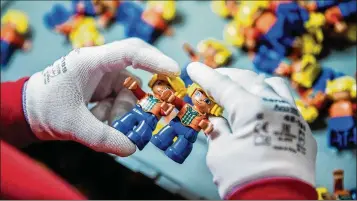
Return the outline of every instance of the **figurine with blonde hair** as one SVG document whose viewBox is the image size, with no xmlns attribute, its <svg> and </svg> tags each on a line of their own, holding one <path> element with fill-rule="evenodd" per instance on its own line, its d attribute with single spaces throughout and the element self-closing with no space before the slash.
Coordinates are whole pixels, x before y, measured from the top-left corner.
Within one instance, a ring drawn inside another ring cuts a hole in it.
<svg viewBox="0 0 357 201">
<path fill-rule="evenodd" d="M 145 147 L 150 140 L 159 120 L 160 120 L 162 116 L 167 116 L 174 110 L 174 106 L 170 104 L 164 104 L 164 100 L 162 98 L 163 92 L 168 91 L 179 97 L 183 97 L 186 92 L 186 89 L 182 80 L 178 77 L 170 77 L 155 73 L 148 84 L 153 93 L 145 93 L 138 84 L 138 83 L 133 77 L 128 77 L 124 82 L 124 86 L 133 92 L 139 101 L 133 109 L 122 117 L 113 122 L 112 126 L 124 134 L 141 150 Z"/>
<path fill-rule="evenodd" d="M 99 17 L 98 22 L 99 26 L 103 27 L 107 27 L 109 23 L 115 19 L 116 17 L 118 8 L 120 4 L 120 0 L 72 0 L 72 6 L 73 6 L 76 13 L 88 16 L 93 16 L 91 17 L 97 16 Z"/>
<path fill-rule="evenodd" d="M 199 42 L 197 46 L 197 52 L 187 43 L 183 44 L 184 51 L 189 55 L 191 62 L 201 61 L 201 62 L 214 69 L 226 65 L 230 60 L 232 56 L 231 50 L 221 41 L 212 38 L 208 38 Z M 189 76 L 188 77 L 187 68 L 188 64 L 181 69 L 181 73 L 180 77 L 185 82 L 186 88 L 193 83 Z M 186 96 L 184 100 L 192 105 L 191 98 Z"/>
<path fill-rule="evenodd" d="M 316 58 L 312 55 L 304 55 L 300 61 L 293 63 L 291 77 L 292 87 L 297 91 L 300 96 L 302 102 L 298 104 L 298 109 L 304 109 L 299 112 L 312 112 L 312 114 L 301 114 L 304 116 L 309 117 L 309 119 L 304 119 L 311 123 L 319 116 L 316 112 L 326 108 L 327 104 L 327 96 L 325 92 L 328 80 L 333 80 L 340 77 L 344 76 L 344 73 L 337 72 L 330 68 L 326 67 L 321 67 Z"/>
<path fill-rule="evenodd" d="M 188 87 L 187 92 L 188 96 L 192 99 L 193 105 L 191 105 L 185 102 L 179 97 L 175 96 L 171 91 L 165 91 L 162 96 L 162 97 L 165 102 L 174 104 L 179 111 L 176 117 L 170 121 L 170 123 L 161 129 L 151 140 L 152 143 L 159 148 L 164 151 L 167 156 L 176 162 L 182 164 L 188 156 L 192 150 L 194 141 L 196 141 L 198 133 L 202 130 L 208 136 L 213 129 L 213 124 L 208 119 L 208 115 L 221 116 L 224 109 L 218 105 L 200 86 L 194 83 Z M 174 137 L 177 137 L 177 141 L 173 142 Z"/>
<path fill-rule="evenodd" d="M 5 14 L 1 19 L 1 65 L 6 66 L 11 56 L 17 48 L 18 49 L 29 50 L 31 47 L 31 42 L 26 38 L 26 34 L 28 34 L 29 30 L 29 21 L 27 15 L 21 11 L 15 10 L 8 10 Z"/>
<path fill-rule="evenodd" d="M 222 0 L 218 1 L 211 1 L 211 9 L 213 12 L 221 17 L 226 18 L 234 17 L 238 11 L 240 1 L 234 0 Z"/>
<path fill-rule="evenodd" d="M 168 35 L 172 35 L 173 30 L 169 27 L 169 23 L 175 18 L 176 14 L 176 1 L 148 1 L 146 9 L 142 13 L 140 18 L 134 18 L 127 24 L 127 28 L 125 32 L 126 37 L 137 37 L 149 43 L 153 43 L 163 32 Z"/>
<path fill-rule="evenodd" d="M 356 81 L 353 77 L 349 76 L 344 76 L 327 82 L 326 93 L 333 102 L 329 109 L 328 129 L 329 131 L 329 145 L 339 150 L 347 149 L 356 148 L 357 144 L 357 139 L 356 116 Z"/>
<path fill-rule="evenodd" d="M 100 45 L 104 44 L 104 38 L 99 32 L 95 20 L 91 17 L 86 16 L 78 13 L 74 15 L 69 11 L 61 4 L 55 4 L 52 8 L 50 12 L 46 13 L 44 17 L 44 21 L 47 28 L 54 30 L 54 31 L 63 35 L 71 42 L 73 48 L 78 48 L 92 46 Z"/>
<path fill-rule="evenodd" d="M 85 17 L 77 27 L 70 32 L 69 36 L 69 40 L 71 41 L 73 49 L 74 48 L 79 48 L 83 47 L 96 46 L 104 44 L 104 38 L 99 32 L 96 26 L 96 23 L 94 19 L 90 17 Z"/>
</svg>

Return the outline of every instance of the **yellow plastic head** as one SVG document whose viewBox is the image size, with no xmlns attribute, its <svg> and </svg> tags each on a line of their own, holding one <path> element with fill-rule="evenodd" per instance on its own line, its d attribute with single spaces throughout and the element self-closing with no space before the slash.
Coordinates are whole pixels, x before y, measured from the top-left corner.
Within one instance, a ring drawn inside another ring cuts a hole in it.
<svg viewBox="0 0 357 201">
<path fill-rule="evenodd" d="M 175 18 L 176 14 L 176 5 L 175 1 L 171 0 L 167 1 L 149 1 L 147 2 L 147 6 L 148 8 L 152 8 L 156 7 L 162 10 L 162 17 L 167 21 L 171 21 Z"/>
<path fill-rule="evenodd" d="M 316 191 L 318 195 L 318 200 L 324 200 L 324 195 L 329 193 L 327 188 L 325 187 L 320 187 L 316 188 Z"/>
<path fill-rule="evenodd" d="M 321 71 L 321 67 L 320 66 L 317 62 L 314 56 L 310 55 L 304 55 L 301 62 L 301 70 L 298 72 L 293 72 L 292 75 L 292 80 L 298 83 L 302 86 L 306 88 L 311 88 L 314 82 Z"/>
<path fill-rule="evenodd" d="M 213 98 L 214 97 L 209 96 L 205 91 L 205 93 L 208 97 L 214 104 L 215 105 L 211 108 L 210 113 L 212 115 L 217 116 L 221 116 L 223 112 L 223 108 L 217 104 Z M 197 89 L 198 91 L 198 89 L 204 92 L 204 91 L 198 84 L 194 83 L 187 88 L 187 93 L 189 97 L 193 97 L 192 96 Z"/>
<path fill-rule="evenodd" d="M 86 46 L 86 43 L 88 43 L 88 41 L 93 41 L 94 45 L 100 45 L 104 44 L 104 38 L 99 32 L 96 26 L 96 23 L 94 19 L 89 17 L 83 18 L 79 24 L 78 22 L 78 26 L 70 33 L 69 38 L 72 43 L 73 47 L 74 48 L 78 48 Z"/>
<path fill-rule="evenodd" d="M 224 28 L 223 33 L 223 37 L 225 41 L 231 45 L 241 48 L 243 45 L 245 40 L 244 35 L 242 28 L 240 24 L 237 20 L 233 20 L 227 24 Z"/>
<path fill-rule="evenodd" d="M 224 1 L 219 0 L 215 1 L 211 1 L 211 8 L 214 13 L 220 16 L 225 18 L 229 16 L 230 14 L 229 10 L 226 5 L 226 2 Z"/>
<path fill-rule="evenodd" d="M 20 34 L 24 34 L 28 32 L 29 26 L 29 21 L 27 16 L 24 12 L 17 10 L 8 10 L 5 15 L 1 18 L 1 22 L 2 26 L 4 24 L 11 23 L 15 25 L 15 27 L 16 31 Z"/>
<path fill-rule="evenodd" d="M 217 40 L 213 39 L 208 39 L 201 41 L 197 46 L 197 48 L 200 53 L 204 53 L 207 49 L 209 46 L 213 47 L 216 51 L 217 52 L 214 57 L 214 61 L 220 66 L 226 64 L 227 60 L 228 61 L 232 54 L 230 50 L 221 42 Z"/>
<path fill-rule="evenodd" d="M 175 89 L 175 96 L 182 98 L 186 95 L 186 89 L 185 84 L 181 78 L 179 77 L 169 77 L 165 75 L 159 74 L 154 74 L 148 84 L 149 87 L 152 88 L 156 81 L 160 80 L 167 81 L 173 89 L 174 91 Z"/>
<path fill-rule="evenodd" d="M 351 97 L 354 98 L 356 98 L 356 81 L 353 77 L 349 76 L 344 76 L 335 79 L 331 81 L 329 80 L 327 83 L 326 90 L 326 94 L 329 96 L 333 95 L 335 93 L 339 92 L 348 91 L 349 92 Z"/>
<path fill-rule="evenodd" d="M 231 16 L 232 14 L 230 10 L 227 5 L 227 0 L 214 0 L 216 1 L 211 1 L 211 10 L 216 14 L 222 17 L 226 18 Z M 236 1 L 234 2 L 238 4 L 241 1 Z"/>
<path fill-rule="evenodd" d="M 241 25 L 245 27 L 252 26 L 254 22 L 254 15 L 261 9 L 267 8 L 269 5 L 269 1 L 243 1 L 240 5 L 237 13 L 235 17 L 241 24 Z"/>
</svg>

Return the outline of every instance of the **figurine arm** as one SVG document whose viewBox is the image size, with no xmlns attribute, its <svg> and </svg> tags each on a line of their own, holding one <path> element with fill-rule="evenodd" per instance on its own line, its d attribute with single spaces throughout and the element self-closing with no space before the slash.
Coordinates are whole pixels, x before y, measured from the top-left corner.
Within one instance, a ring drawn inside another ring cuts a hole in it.
<svg viewBox="0 0 357 201">
<path fill-rule="evenodd" d="M 209 135 L 213 130 L 213 124 L 207 119 L 203 119 L 199 124 L 200 128 L 202 129 L 205 134 L 205 135 Z"/>
<path fill-rule="evenodd" d="M 175 98 L 173 102 L 173 105 L 179 110 L 180 110 L 185 106 L 183 105 L 188 104 L 180 98 L 179 98 L 175 96 Z"/>
<path fill-rule="evenodd" d="M 17 47 L 22 48 L 25 42 L 25 38 L 19 35 L 16 35 L 13 39 L 12 43 L 17 46 Z"/>
<path fill-rule="evenodd" d="M 142 88 L 138 86 L 137 88 L 133 89 L 131 89 L 131 90 L 137 99 L 139 100 L 145 97 L 146 93 L 141 89 Z"/>
</svg>

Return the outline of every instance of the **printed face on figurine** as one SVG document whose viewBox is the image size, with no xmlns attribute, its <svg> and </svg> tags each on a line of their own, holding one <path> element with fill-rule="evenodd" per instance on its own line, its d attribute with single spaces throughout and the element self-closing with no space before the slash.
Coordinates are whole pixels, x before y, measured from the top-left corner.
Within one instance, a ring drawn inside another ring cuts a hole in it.
<svg viewBox="0 0 357 201">
<path fill-rule="evenodd" d="M 348 91 L 340 91 L 338 92 L 334 92 L 331 97 L 333 97 L 331 98 L 335 101 L 342 100 L 349 100 L 351 99 L 350 92 Z"/>
<path fill-rule="evenodd" d="M 169 90 L 173 93 L 175 93 L 175 92 L 172 88 L 170 84 L 166 81 L 162 80 L 157 80 L 159 81 L 156 81 L 152 88 L 153 93 L 157 96 L 160 97 L 163 92 L 167 90 Z"/>
<path fill-rule="evenodd" d="M 214 103 L 208 97 L 204 92 L 198 89 L 194 92 L 194 93 L 191 98 L 192 100 L 192 102 L 197 110 L 199 110 L 199 112 L 208 114 L 210 110 L 211 110 L 214 105 Z"/>
</svg>

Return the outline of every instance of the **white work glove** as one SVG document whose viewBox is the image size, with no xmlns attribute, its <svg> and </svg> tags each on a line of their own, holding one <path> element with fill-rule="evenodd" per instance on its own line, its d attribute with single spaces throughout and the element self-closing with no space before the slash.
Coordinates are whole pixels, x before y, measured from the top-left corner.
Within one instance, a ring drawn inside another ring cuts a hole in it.
<svg viewBox="0 0 357 201">
<path fill-rule="evenodd" d="M 294 100 L 284 80 L 278 77 L 266 78 L 248 70 L 223 68 L 214 70 L 200 63 L 195 62 L 188 65 L 188 73 L 192 80 L 197 83 L 211 95 L 227 112 L 227 119 L 220 117 L 211 117 L 210 120 L 215 128 L 208 138 L 207 164 L 213 176 L 214 182 L 218 187 L 221 198 L 225 198 L 235 188 L 243 184 L 264 178 L 283 177 L 295 178 L 308 183 L 314 186 L 315 180 L 315 166 L 317 149 L 316 142 L 312 135 L 310 128 L 297 111 Z M 284 128 L 286 132 L 282 132 Z"/>
<path fill-rule="evenodd" d="M 150 72 L 171 75 L 179 75 L 180 69 L 177 63 L 165 55 L 155 48 L 139 39 L 132 38 L 95 47 L 87 47 L 71 51 L 68 55 L 59 59 L 46 69 L 31 76 L 26 84 L 23 99 L 25 116 L 34 134 L 41 140 L 72 140 L 83 144 L 97 151 L 115 154 L 121 156 L 127 156 L 135 152 L 136 147 L 126 136 L 115 129 L 97 119 L 87 108 L 88 103 L 94 101 L 101 101 L 100 105 L 111 103 L 114 94 L 118 95 L 112 104 L 117 104 L 114 102 L 121 102 L 126 97 L 119 98 L 123 95 L 126 96 L 127 92 L 120 90 L 125 76 L 118 76 L 128 72 L 118 72 L 131 65 L 134 68 L 139 68 Z M 133 98 L 129 98 L 129 104 L 133 104 Z M 122 108 L 117 111 L 113 111 L 120 113 Z M 117 74 L 119 79 L 114 79 Z M 102 114 L 101 120 L 105 120 Z"/>
</svg>

